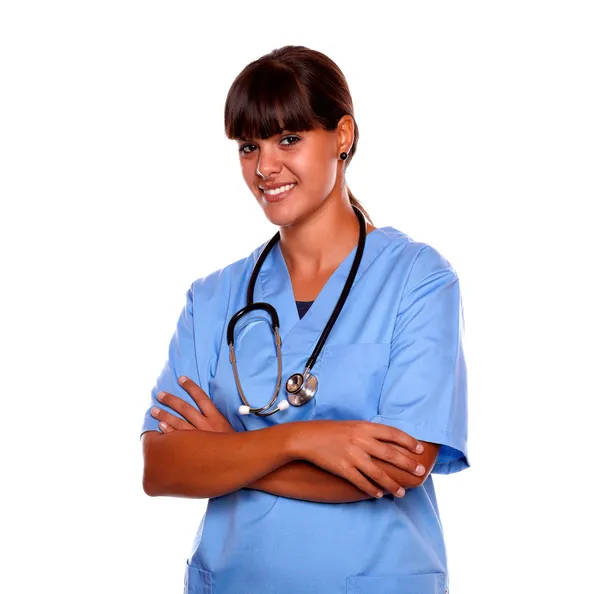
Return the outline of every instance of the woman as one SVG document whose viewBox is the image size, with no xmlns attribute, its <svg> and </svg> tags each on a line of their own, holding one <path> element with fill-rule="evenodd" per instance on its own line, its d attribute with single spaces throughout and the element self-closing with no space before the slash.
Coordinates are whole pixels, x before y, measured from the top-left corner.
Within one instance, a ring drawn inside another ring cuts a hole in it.
<svg viewBox="0 0 600 594">
<path fill-rule="evenodd" d="M 303 47 L 285 46 L 248 65 L 234 81 L 225 103 L 226 136 L 237 141 L 244 179 L 268 220 L 279 227 L 279 234 L 245 258 L 193 283 L 170 344 L 168 360 L 152 392 L 152 404 L 143 421 L 144 491 L 150 495 L 210 498 L 185 571 L 186 592 L 229 594 L 441 593 L 448 590 L 445 546 L 430 472 L 451 473 L 467 467 L 466 373 L 462 347 L 462 307 L 457 274 L 434 248 L 414 241 L 393 227 L 375 228 L 344 182 L 345 169 L 356 151 L 358 135 L 350 94 L 343 73 L 326 55 Z M 241 310 L 252 303 L 268 303 L 261 309 Z"/>
</svg>

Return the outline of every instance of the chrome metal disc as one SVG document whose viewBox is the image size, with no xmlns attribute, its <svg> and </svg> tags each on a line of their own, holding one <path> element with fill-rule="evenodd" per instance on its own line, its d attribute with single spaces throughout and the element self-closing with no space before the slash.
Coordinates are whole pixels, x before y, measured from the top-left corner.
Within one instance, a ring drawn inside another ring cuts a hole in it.
<svg viewBox="0 0 600 594">
<path fill-rule="evenodd" d="M 317 390 L 318 384 L 317 378 L 311 374 L 305 379 L 303 375 L 298 373 L 291 376 L 286 383 L 286 390 L 288 394 L 287 399 L 292 406 L 300 406 L 312 399 Z"/>
</svg>

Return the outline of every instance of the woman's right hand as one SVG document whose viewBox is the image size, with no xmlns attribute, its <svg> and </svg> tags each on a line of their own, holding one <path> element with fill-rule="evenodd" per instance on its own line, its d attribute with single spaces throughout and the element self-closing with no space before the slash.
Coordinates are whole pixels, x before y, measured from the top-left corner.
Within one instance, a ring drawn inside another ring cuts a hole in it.
<svg viewBox="0 0 600 594">
<path fill-rule="evenodd" d="M 405 491 L 401 486 L 373 462 L 372 458 L 376 458 L 418 476 L 423 476 L 425 467 L 403 453 L 395 445 L 420 455 L 424 450 L 423 445 L 403 431 L 386 425 L 364 421 L 311 420 L 313 421 L 291 423 L 295 428 L 291 442 L 292 453 L 296 459 L 303 459 L 346 479 L 360 489 L 373 497 L 381 497 L 382 493 L 378 485 L 397 496 L 403 496 Z"/>
</svg>

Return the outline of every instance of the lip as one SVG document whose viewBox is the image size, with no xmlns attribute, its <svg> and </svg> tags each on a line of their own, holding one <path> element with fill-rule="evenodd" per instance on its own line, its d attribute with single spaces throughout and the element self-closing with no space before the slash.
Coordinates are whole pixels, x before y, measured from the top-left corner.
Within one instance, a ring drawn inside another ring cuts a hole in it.
<svg viewBox="0 0 600 594">
<path fill-rule="evenodd" d="M 265 192 L 261 190 L 261 195 L 263 200 L 269 203 L 278 203 L 282 201 L 290 195 L 297 186 L 296 183 L 292 188 L 282 193 L 275 195 L 271 195 L 265 194 Z M 288 184 L 283 184 L 286 185 Z"/>
<path fill-rule="evenodd" d="M 289 181 L 291 182 L 269 183 L 257 186 L 262 190 L 272 190 L 277 189 L 286 185 L 294 184 L 297 182 L 293 182 Z"/>
</svg>

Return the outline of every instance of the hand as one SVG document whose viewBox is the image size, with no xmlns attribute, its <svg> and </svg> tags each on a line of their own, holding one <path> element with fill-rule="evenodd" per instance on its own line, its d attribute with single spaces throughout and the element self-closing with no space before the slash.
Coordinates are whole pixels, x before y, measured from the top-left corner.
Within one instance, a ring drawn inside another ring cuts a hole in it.
<svg viewBox="0 0 600 594">
<path fill-rule="evenodd" d="M 376 484 L 399 497 L 405 494 L 404 488 L 373 462 L 373 457 L 420 477 L 426 472 L 426 468 L 401 451 L 402 447 L 417 454 L 423 453 L 424 447 L 415 439 L 401 430 L 381 424 L 364 421 L 342 421 L 315 420 L 306 422 L 299 422 L 292 446 L 293 453 L 297 458 L 306 460 L 328 471 L 344 478 L 366 493 L 374 497 L 381 497 L 382 493 Z"/>
<path fill-rule="evenodd" d="M 188 393 L 196 404 L 198 409 L 175 395 L 165 392 L 159 393 L 157 396 L 161 403 L 181 414 L 184 420 L 160 408 L 156 414 L 152 409 L 151 415 L 161 421 L 160 429 L 163 433 L 167 433 L 179 430 L 199 430 L 217 432 L 235 432 L 228 420 L 223 416 L 205 392 L 195 383 L 190 379 L 184 376 L 180 376 L 178 382 Z M 164 429 L 161 423 L 165 424 Z"/>
</svg>

